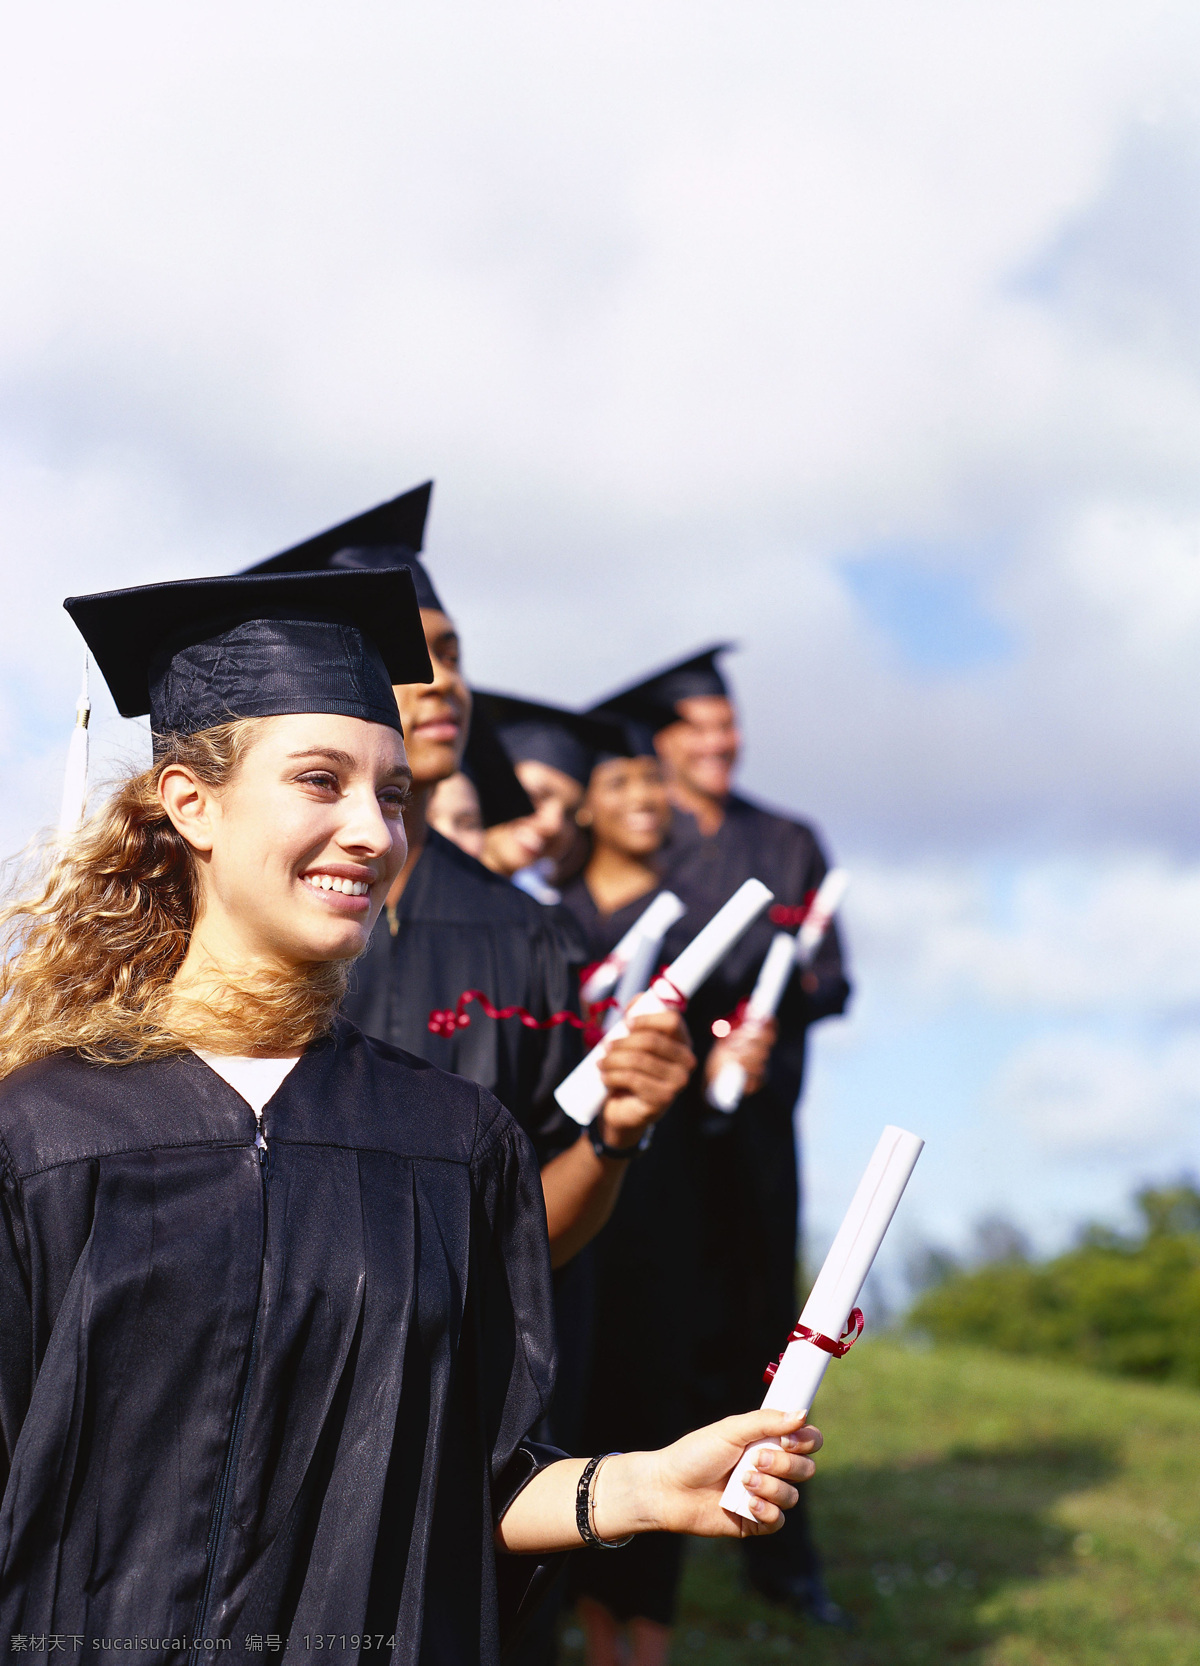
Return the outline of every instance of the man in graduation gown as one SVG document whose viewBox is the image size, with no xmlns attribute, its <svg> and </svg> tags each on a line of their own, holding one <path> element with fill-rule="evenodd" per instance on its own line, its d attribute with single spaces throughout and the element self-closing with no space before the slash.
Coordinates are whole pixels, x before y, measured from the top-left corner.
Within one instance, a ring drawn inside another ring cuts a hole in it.
<svg viewBox="0 0 1200 1666">
<path fill-rule="evenodd" d="M 556 1104 L 552 1092 L 581 1056 L 580 1031 L 569 1022 L 548 1023 L 556 1014 L 578 1013 L 579 944 L 557 916 L 427 826 L 424 809 L 436 784 L 460 768 L 471 724 L 473 698 L 462 673 L 459 637 L 420 558 L 431 481 L 259 564 L 253 572 L 407 568 L 412 572 L 434 673 L 432 683 L 396 687 L 414 788 L 405 816 L 410 854 L 364 955 L 356 965 L 344 1010 L 361 1029 L 490 1089 L 533 1140 L 542 1168 L 553 1262 L 562 1267 L 597 1232 L 611 1211 L 632 1151 L 681 1089 L 694 1062 L 682 1024 L 667 1023 L 631 1036 L 605 1072 L 610 1095 L 592 1130 L 581 1133 Z M 534 1022 L 486 1017 L 479 1001 L 461 1008 L 462 996 L 477 990 L 498 1009 L 518 1008 Z M 493 774 L 505 766 L 492 754 L 486 759 Z M 443 1014 L 435 1034 L 429 1025 L 433 1013 Z"/>
<path fill-rule="evenodd" d="M 795 1280 L 798 1242 L 798 1162 L 793 1115 L 803 1084 L 807 1032 L 812 1023 L 843 1011 L 850 994 L 837 927 L 832 926 L 809 972 L 792 977 L 777 1016 L 777 1034 L 765 1082 L 731 1117 L 712 1110 L 703 1098 L 704 1070 L 698 1071 L 673 1118 L 689 1126 L 697 1262 L 686 1296 L 688 1416 L 717 1414 L 759 1403 L 765 1363 L 778 1355 L 798 1312 Z M 725 646 L 719 644 L 598 702 L 597 709 L 649 727 L 666 770 L 674 806 L 671 831 L 660 855 L 663 883 L 686 903 L 689 934 L 701 928 L 746 878 L 758 877 L 777 899 L 769 915 L 751 929 L 692 1001 L 687 1017 L 693 1045 L 703 1066 L 714 1044 L 712 1023 L 729 1018 L 751 990 L 775 930 L 796 924 L 828 868 L 826 855 L 812 826 L 757 805 L 731 787 L 741 745 L 737 714 L 717 661 Z M 774 1540 L 744 1541 L 748 1581 L 762 1594 L 831 1624 L 843 1618 L 825 1590 L 803 1505 Z"/>
</svg>

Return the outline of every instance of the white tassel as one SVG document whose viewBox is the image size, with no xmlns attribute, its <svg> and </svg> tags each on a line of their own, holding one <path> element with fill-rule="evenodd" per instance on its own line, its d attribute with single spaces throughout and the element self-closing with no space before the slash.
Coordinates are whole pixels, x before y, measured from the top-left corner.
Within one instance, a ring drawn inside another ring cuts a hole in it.
<svg viewBox="0 0 1200 1666">
<path fill-rule="evenodd" d="M 61 806 L 57 832 L 60 838 L 69 838 L 76 833 L 84 818 L 88 784 L 90 699 L 89 694 L 89 655 L 85 652 L 82 687 L 76 706 L 76 722 L 70 740 L 65 770 Z"/>
</svg>

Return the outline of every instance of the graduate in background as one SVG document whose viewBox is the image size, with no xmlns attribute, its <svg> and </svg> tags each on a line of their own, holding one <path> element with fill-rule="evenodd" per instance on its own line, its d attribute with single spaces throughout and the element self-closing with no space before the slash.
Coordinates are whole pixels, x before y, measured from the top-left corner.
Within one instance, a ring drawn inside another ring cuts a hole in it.
<svg viewBox="0 0 1200 1666">
<path fill-rule="evenodd" d="M 581 1056 L 580 1032 L 566 1021 L 535 1029 L 515 1017 L 488 1019 L 478 1002 L 461 1010 L 470 1023 L 445 1022 L 438 1034 L 430 1033 L 430 1013 L 458 1014 L 463 995 L 478 990 L 498 1009 L 520 1008 L 541 1024 L 578 1006 L 575 950 L 553 915 L 427 826 L 426 807 L 434 788 L 462 766 L 469 733 L 475 738 L 471 693 L 462 673 L 459 637 L 420 558 L 432 482 L 425 484 L 257 565 L 255 572 L 408 568 L 413 575 L 433 671 L 433 682 L 395 688 L 414 782 L 405 813 L 409 857 L 391 889 L 365 953 L 355 965 L 343 1010 L 365 1031 L 489 1088 L 508 1107 L 534 1142 L 543 1174 L 552 1258 L 557 1267 L 569 1261 L 607 1219 L 628 1165 L 627 1155 L 680 1091 L 694 1062 L 685 1030 L 675 1014 L 644 1021 L 605 1062 L 609 1097 L 592 1127 L 581 1133 L 556 1104 L 552 1092 Z M 482 762 L 495 770 L 497 759 L 485 749 Z M 482 800 L 484 776 L 475 774 Z"/>
<path fill-rule="evenodd" d="M 798 1162 L 794 1115 L 803 1082 L 808 1026 L 844 1010 L 850 993 L 836 924 L 827 934 L 810 971 L 793 976 L 779 1009 L 765 1080 L 730 1117 L 708 1107 L 703 1090 L 722 1049 L 737 1046 L 737 1032 L 718 1043 L 711 1031 L 749 995 L 775 929 L 798 924 L 801 911 L 827 872 L 827 858 L 812 827 L 756 804 L 732 789 L 741 743 L 737 713 L 717 662 L 727 646 L 717 644 L 598 702 L 595 710 L 642 724 L 652 732 L 672 805 L 670 825 L 657 862 L 661 881 L 687 904 L 687 933 L 698 931 L 746 878 L 757 877 L 775 892 L 776 904 L 746 935 L 690 1004 L 687 1022 L 701 1066 L 671 1120 L 690 1127 L 688 1184 L 693 1188 L 698 1239 L 685 1302 L 688 1399 L 677 1421 L 757 1402 L 764 1364 L 778 1354 L 798 1312 L 795 1282 L 798 1241 Z M 803 1507 L 770 1545 L 746 1546 L 746 1578 L 761 1595 L 804 1612 L 819 1623 L 840 1624 L 845 1618 L 827 1594 Z"/>
<path fill-rule="evenodd" d="M 476 709 L 487 714 L 521 784 L 533 804 L 532 815 L 489 828 L 482 859 L 488 867 L 508 877 L 540 902 L 551 906 L 562 899 L 553 881 L 572 851 L 579 833 L 575 820 L 597 756 L 625 746 L 623 726 L 565 708 L 506 694 L 474 689 Z"/>
<path fill-rule="evenodd" d="M 477 859 L 482 857 L 486 833 L 478 791 L 467 772 L 460 770 L 438 784 L 431 796 L 427 813 L 428 826 Z"/>
</svg>

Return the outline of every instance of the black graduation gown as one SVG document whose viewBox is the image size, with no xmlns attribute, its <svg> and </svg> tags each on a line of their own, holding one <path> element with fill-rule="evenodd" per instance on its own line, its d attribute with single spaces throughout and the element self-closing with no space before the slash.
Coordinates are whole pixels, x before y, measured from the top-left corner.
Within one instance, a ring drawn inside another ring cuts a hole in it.
<svg viewBox="0 0 1200 1666">
<path fill-rule="evenodd" d="M 565 909 L 544 906 L 432 829 L 396 908 L 394 924 L 382 913 L 365 954 L 355 963 L 344 1010 L 366 1031 L 491 1089 L 529 1135 L 542 1166 L 579 1139 L 579 1127 L 558 1107 L 553 1090 L 582 1057 L 581 1031 L 566 1023 L 547 1030 L 530 1029 L 515 1018 L 489 1019 L 477 1001 L 465 1008 L 471 1022 L 451 1038 L 432 1034 L 427 1026 L 431 1010 L 451 1010 L 464 990 L 481 989 L 497 1007 L 520 1006 L 539 1019 L 561 1010 L 578 1011 L 578 972 L 586 957 L 578 931 Z M 580 1453 L 580 1421 L 591 1332 L 593 1261 L 588 1247 L 553 1274 L 552 1316 L 557 1338 L 558 1372 L 554 1402 L 540 1435 L 566 1450 Z M 554 1605 L 546 1603 L 521 1654 L 526 1666 L 551 1654 Z"/>
<path fill-rule="evenodd" d="M 548 1455 L 527 1439 L 551 1396 L 553 1366 L 545 1220 L 535 1156 L 511 1117 L 489 1093 L 368 1038 L 340 1018 L 332 1035 L 310 1046 L 264 1109 L 262 1157 L 249 1104 L 194 1054 L 113 1068 L 58 1054 L 0 1081 L 0 1637 L 63 1634 L 90 1640 L 228 1638 L 239 1655 L 273 1633 L 302 1653 L 317 1633 L 337 1633 L 338 1659 L 357 1660 L 362 1633 L 396 1662 L 471 1666 L 498 1659 L 502 1604 L 529 1581 L 535 1562 L 493 1553 L 493 1522 Z"/>
<path fill-rule="evenodd" d="M 452 1009 L 463 991 L 479 988 L 497 1007 L 522 1006 L 538 1019 L 565 1008 L 578 1012 L 577 976 L 583 949 L 563 930 L 562 910 L 544 907 L 433 830 L 399 900 L 393 931 L 386 912 L 382 912 L 367 949 L 354 966 L 343 1011 L 366 1032 L 486 1087 L 509 1109 L 532 1140 L 543 1164 L 578 1138 L 578 1127 L 557 1107 L 553 1090 L 583 1056 L 580 1032 L 567 1023 L 548 1030 L 533 1030 L 516 1019 L 490 1020 L 477 1002 L 465 1008 L 471 1023 L 450 1038 L 429 1033 L 430 1011 Z"/>
<path fill-rule="evenodd" d="M 699 1247 L 697 1142 L 691 1134 L 692 1108 L 684 1095 L 656 1126 L 649 1149 L 632 1160 L 612 1216 L 593 1245 L 596 1269 L 594 1334 L 582 1420 L 581 1443 L 586 1450 L 627 1450 L 666 1445 L 689 1428 L 686 1357 L 688 1348 L 686 1297 Z M 567 1566 L 572 1594 L 596 1597 L 623 1621 L 637 1615 L 671 1624 L 684 1541 L 669 1534 L 646 1534 L 621 1550 L 580 1551 Z M 584 932 L 590 960 L 602 960 L 653 900 L 654 890 L 610 915 L 600 913 L 581 876 L 563 891 L 563 899 Z M 661 954 L 666 962 L 695 935 L 687 914 L 669 932 Z"/>
</svg>

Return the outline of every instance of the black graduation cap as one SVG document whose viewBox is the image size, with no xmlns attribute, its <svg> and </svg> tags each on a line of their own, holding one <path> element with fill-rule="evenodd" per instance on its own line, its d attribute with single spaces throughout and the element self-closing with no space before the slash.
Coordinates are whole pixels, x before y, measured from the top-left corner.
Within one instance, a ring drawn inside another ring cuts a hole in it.
<svg viewBox="0 0 1200 1666">
<path fill-rule="evenodd" d="M 515 771 L 485 704 L 476 697 L 473 701 L 472 714 L 461 767 L 475 787 L 480 803 L 481 818 L 485 828 L 532 815 L 534 807 Z"/>
<path fill-rule="evenodd" d="M 67 598 L 63 604 L 86 641 L 123 717 L 149 714 L 153 732 L 191 734 L 237 718 L 297 713 L 338 713 L 401 728 L 392 685 L 433 680 L 411 573 L 395 569 L 200 578 Z"/>
<path fill-rule="evenodd" d="M 662 668 L 642 680 L 596 702 L 589 710 L 590 714 L 618 718 L 647 730 L 652 734 L 678 720 L 677 703 L 682 700 L 699 696 L 728 696 L 729 689 L 716 663 L 717 657 L 733 649 L 736 645 L 728 642 L 715 644 L 689 657 Z"/>
<path fill-rule="evenodd" d="M 425 525 L 433 484 L 431 480 L 246 569 L 250 573 L 315 571 L 329 569 L 354 569 L 383 570 L 404 566 L 412 571 L 419 608 L 445 611 L 419 555 L 423 547 Z"/>
<path fill-rule="evenodd" d="M 485 707 L 513 764 L 534 759 L 559 770 L 585 787 L 600 756 L 629 755 L 624 730 L 619 722 L 507 694 L 475 690 L 476 704 Z"/>
</svg>

